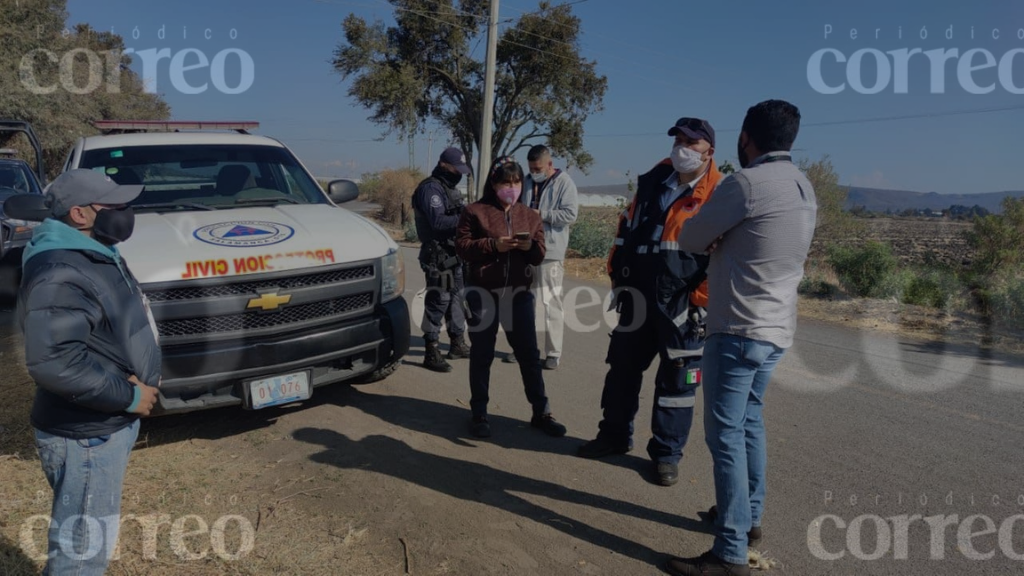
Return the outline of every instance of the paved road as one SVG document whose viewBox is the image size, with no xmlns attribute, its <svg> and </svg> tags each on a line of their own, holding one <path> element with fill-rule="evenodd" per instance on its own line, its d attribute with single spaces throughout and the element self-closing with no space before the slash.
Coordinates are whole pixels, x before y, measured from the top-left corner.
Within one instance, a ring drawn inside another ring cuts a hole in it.
<svg viewBox="0 0 1024 576">
<path fill-rule="evenodd" d="M 703 441 L 700 406 L 677 486 L 665 488 L 646 481 L 649 466 L 643 448 L 648 438 L 652 377 L 646 378 L 633 453 L 599 462 L 574 457 L 576 448 L 596 433 L 609 325 L 603 324 L 601 305 L 579 309 L 579 322 L 598 329 L 567 333 L 562 367 L 545 375 L 554 414 L 570 428 L 566 439 L 549 439 L 527 425 L 529 412 L 515 366 L 495 361 L 492 374 L 493 439 L 478 442 L 467 435 L 468 403 L 467 360 L 455 361 L 455 371 L 445 376 L 420 369 L 421 340 L 416 339 L 406 365 L 385 382 L 367 386 L 320 389 L 308 409 L 286 413 L 276 421 L 295 439 L 266 448 L 257 457 L 285 461 L 298 470 L 323 473 L 340 468 L 347 489 L 336 501 L 318 501 L 316 507 L 349 517 L 356 509 L 378 538 L 400 557 L 399 536 L 411 544 L 417 573 L 549 575 L 554 574 L 656 574 L 668 554 L 698 554 L 712 542 L 700 515 L 713 501 L 710 458 Z M 780 563 L 772 572 L 791 575 L 862 574 L 952 575 L 1024 573 L 1024 515 L 1024 487 L 1021 456 L 1024 443 L 1024 361 L 969 348 L 936 345 L 803 320 L 794 347 L 781 363 L 766 398 L 769 451 L 769 487 L 762 551 Z M 406 297 L 416 312 L 422 308 L 417 293 L 423 286 L 412 249 L 405 249 L 408 277 Z M 584 304 L 589 293 L 605 295 L 597 286 L 568 281 L 567 286 Z M 499 352 L 509 351 L 499 335 Z"/>
</svg>

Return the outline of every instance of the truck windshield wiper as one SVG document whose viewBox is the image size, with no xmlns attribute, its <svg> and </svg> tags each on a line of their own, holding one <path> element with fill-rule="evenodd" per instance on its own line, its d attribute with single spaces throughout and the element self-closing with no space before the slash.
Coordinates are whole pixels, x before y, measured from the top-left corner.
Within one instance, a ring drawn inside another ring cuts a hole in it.
<svg viewBox="0 0 1024 576">
<path fill-rule="evenodd" d="M 218 207 L 200 203 L 180 202 L 169 202 L 165 203 L 155 203 L 134 205 L 132 210 L 153 210 L 158 211 L 164 209 L 170 210 L 177 209 L 206 210 L 216 210 Z"/>
<path fill-rule="evenodd" d="M 279 197 L 245 198 L 237 199 L 235 200 L 235 204 L 276 204 L 281 203 L 298 204 L 302 203 L 300 201 L 290 197 Z"/>
</svg>

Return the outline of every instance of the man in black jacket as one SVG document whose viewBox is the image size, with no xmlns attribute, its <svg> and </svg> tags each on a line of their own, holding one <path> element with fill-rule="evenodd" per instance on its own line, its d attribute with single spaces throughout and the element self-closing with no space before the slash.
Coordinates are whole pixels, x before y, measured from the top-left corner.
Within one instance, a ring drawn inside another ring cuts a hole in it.
<svg viewBox="0 0 1024 576">
<path fill-rule="evenodd" d="M 426 292 L 424 300 L 424 313 L 421 326 L 425 342 L 424 367 L 439 372 L 448 372 L 452 369 L 440 352 L 439 341 L 442 319 L 446 324 L 450 340 L 449 359 L 469 357 L 469 347 L 465 341 L 466 322 L 463 307 L 464 280 L 461 260 L 455 254 L 454 240 L 456 229 L 464 203 L 456 187 L 464 175 L 470 172 L 464 153 L 454 146 L 444 151 L 430 177 L 422 181 L 413 194 L 412 203 L 418 237 L 422 243 L 418 261 L 426 276 Z"/>
<path fill-rule="evenodd" d="M 36 229 L 23 255 L 23 272 L 18 315 L 24 333 L 26 366 L 38 388 L 30 417 L 43 470 L 54 494 L 48 540 L 48 562 L 43 574 L 102 575 L 116 546 L 123 479 L 130 452 L 137 437 L 140 416 L 149 414 L 156 401 L 160 380 L 161 357 L 155 324 L 142 291 L 114 245 L 130 237 L 135 217 L 127 204 L 140 195 L 143 186 L 120 186 L 101 173 L 90 170 L 72 170 L 55 179 L 46 193 L 52 216 Z"/>
</svg>

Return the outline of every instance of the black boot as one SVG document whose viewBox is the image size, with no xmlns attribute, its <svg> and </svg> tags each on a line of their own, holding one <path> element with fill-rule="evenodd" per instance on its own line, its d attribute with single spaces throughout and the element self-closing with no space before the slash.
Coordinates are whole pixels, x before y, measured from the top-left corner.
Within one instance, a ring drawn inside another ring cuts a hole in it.
<svg viewBox="0 0 1024 576">
<path fill-rule="evenodd" d="M 442 355 L 437 341 L 428 341 L 425 346 L 425 350 L 423 366 L 430 370 L 438 372 L 449 372 L 453 369 L 445 360 Z"/>
<path fill-rule="evenodd" d="M 447 359 L 459 359 L 468 358 L 470 353 L 470 348 L 463 335 L 451 338 L 449 350 L 447 355 Z"/>
</svg>

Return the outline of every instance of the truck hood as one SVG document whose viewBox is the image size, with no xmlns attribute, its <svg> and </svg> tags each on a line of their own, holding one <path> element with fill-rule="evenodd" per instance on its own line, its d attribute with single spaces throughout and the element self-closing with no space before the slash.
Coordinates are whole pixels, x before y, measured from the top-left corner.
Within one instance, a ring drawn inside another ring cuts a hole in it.
<svg viewBox="0 0 1024 576">
<path fill-rule="evenodd" d="M 117 247 L 141 284 L 196 280 L 275 272 L 365 260 L 384 256 L 397 245 L 382 229 L 364 218 L 345 209 L 329 205 L 317 204 L 220 210 L 137 214 L 133 236 Z"/>
</svg>

